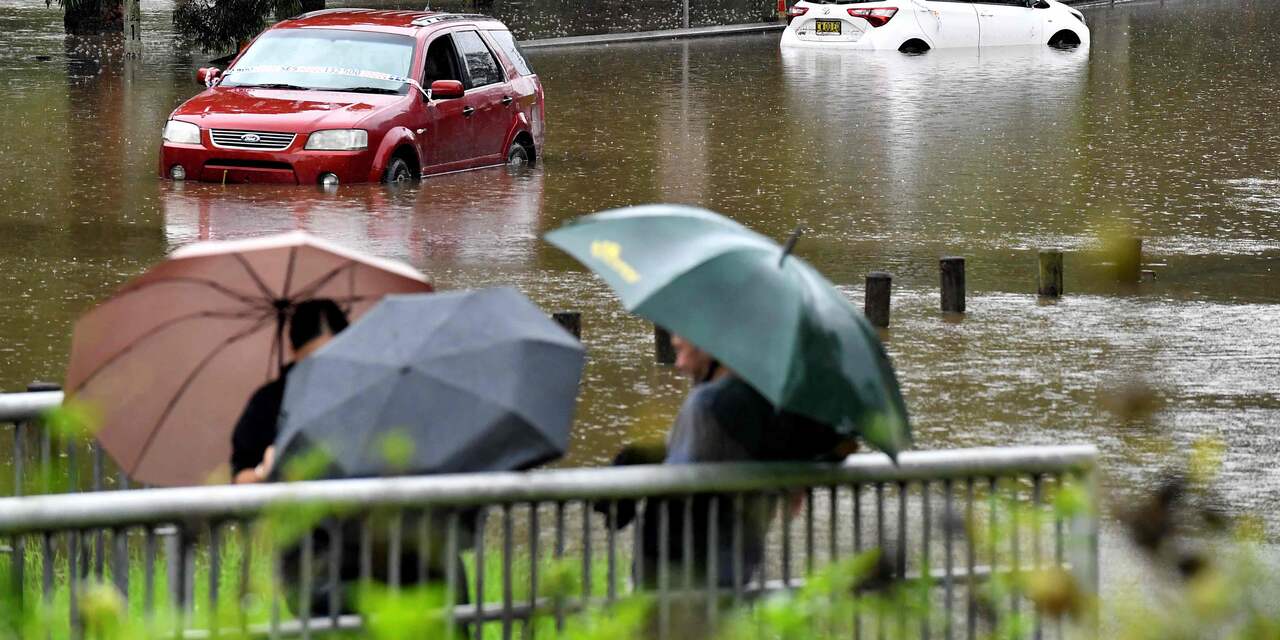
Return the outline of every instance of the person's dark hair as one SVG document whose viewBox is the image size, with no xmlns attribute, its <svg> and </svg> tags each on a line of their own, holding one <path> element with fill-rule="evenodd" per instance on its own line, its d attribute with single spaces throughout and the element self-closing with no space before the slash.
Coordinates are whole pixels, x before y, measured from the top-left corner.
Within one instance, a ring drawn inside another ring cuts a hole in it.
<svg viewBox="0 0 1280 640">
<path fill-rule="evenodd" d="M 347 316 L 333 300 L 325 298 L 307 300 L 297 304 L 293 311 L 289 325 L 289 339 L 294 350 L 299 349 L 308 342 L 325 333 L 337 334 L 348 326 Z"/>
</svg>

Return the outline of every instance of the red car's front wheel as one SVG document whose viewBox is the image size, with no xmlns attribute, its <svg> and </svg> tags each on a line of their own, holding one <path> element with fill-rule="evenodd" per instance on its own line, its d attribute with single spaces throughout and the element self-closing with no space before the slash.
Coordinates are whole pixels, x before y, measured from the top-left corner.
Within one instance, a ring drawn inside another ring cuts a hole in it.
<svg viewBox="0 0 1280 640">
<path fill-rule="evenodd" d="M 393 157 L 388 164 L 384 174 L 383 183 L 402 185 L 413 181 L 414 177 L 410 166 L 402 157 Z"/>
</svg>

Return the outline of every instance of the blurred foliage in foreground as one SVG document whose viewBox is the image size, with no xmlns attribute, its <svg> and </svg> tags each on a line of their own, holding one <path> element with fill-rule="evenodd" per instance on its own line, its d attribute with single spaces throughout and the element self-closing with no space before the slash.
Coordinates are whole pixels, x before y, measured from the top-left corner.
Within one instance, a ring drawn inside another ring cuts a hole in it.
<svg viewBox="0 0 1280 640">
<path fill-rule="evenodd" d="M 1253 516 L 1234 518 L 1226 515 L 1216 481 L 1226 447 L 1217 439 L 1205 438 L 1195 443 L 1184 468 L 1167 471 L 1155 488 L 1114 507 L 1116 518 L 1123 523 L 1133 545 L 1143 556 L 1146 573 L 1141 583 L 1115 587 L 1121 596 L 1108 603 L 1104 613 L 1103 635 L 1130 640 L 1198 638 L 1280 639 L 1280 565 L 1261 520 Z"/>
</svg>

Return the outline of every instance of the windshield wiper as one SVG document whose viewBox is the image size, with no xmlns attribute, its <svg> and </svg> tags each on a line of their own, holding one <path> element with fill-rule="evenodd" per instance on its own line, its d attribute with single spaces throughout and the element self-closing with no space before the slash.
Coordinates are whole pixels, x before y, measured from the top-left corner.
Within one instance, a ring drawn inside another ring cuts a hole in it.
<svg viewBox="0 0 1280 640">
<path fill-rule="evenodd" d="M 381 87 L 362 86 L 358 87 L 350 87 L 327 89 L 328 91 L 343 92 L 365 93 L 378 94 L 397 95 L 400 93 L 400 89 L 392 89 Z"/>
<path fill-rule="evenodd" d="M 282 89 L 287 90 L 299 90 L 304 91 L 313 89 L 311 87 L 307 87 L 284 83 L 266 83 L 264 84 L 242 84 L 232 85 L 233 87 L 244 88 Z"/>
</svg>

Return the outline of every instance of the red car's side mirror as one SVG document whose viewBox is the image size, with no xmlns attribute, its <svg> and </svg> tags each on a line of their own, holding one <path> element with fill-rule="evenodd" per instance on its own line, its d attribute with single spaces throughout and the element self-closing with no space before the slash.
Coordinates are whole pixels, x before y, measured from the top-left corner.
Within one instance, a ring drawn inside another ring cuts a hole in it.
<svg viewBox="0 0 1280 640">
<path fill-rule="evenodd" d="M 443 100 L 460 98 L 465 95 L 465 90 L 462 83 L 456 80 L 437 80 L 431 83 L 430 90 L 431 98 L 437 100 Z"/>
<path fill-rule="evenodd" d="M 210 67 L 206 68 L 201 68 L 196 71 L 196 78 L 197 82 L 207 87 L 212 86 L 220 76 L 221 70 L 215 67 Z"/>
</svg>

